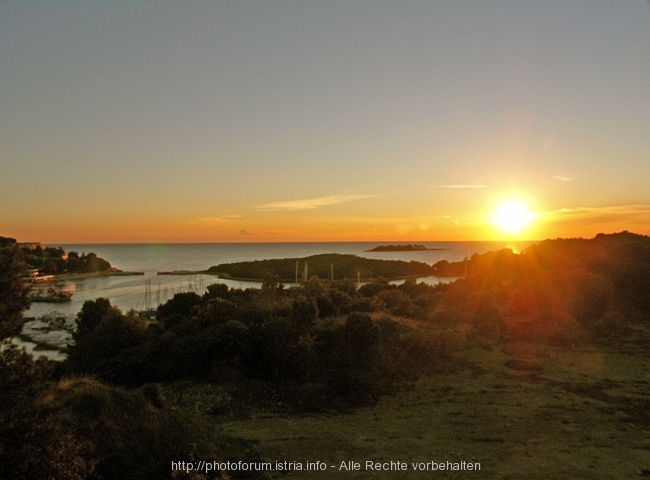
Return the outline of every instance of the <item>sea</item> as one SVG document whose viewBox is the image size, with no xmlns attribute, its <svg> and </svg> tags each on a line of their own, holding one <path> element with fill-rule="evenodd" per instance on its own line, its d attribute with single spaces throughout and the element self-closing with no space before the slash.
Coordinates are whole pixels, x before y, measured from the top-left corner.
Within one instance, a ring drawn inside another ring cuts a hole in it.
<svg viewBox="0 0 650 480">
<path fill-rule="evenodd" d="M 155 308 L 169 299 L 176 293 L 191 291 L 202 294 L 210 283 L 223 283 L 232 288 L 259 288 L 261 283 L 221 279 L 211 275 L 157 275 L 160 271 L 200 271 L 219 264 L 269 259 L 297 258 L 326 253 L 350 254 L 373 259 L 416 261 L 432 265 L 441 260 L 460 261 L 474 254 L 505 248 L 510 248 L 517 252 L 534 242 L 401 242 L 397 244 L 416 243 L 425 246 L 428 250 L 392 252 L 369 252 L 379 245 L 396 244 L 395 242 L 328 242 L 324 243 L 226 243 L 176 244 L 77 244 L 47 245 L 54 247 L 61 247 L 67 252 L 75 251 L 80 254 L 93 252 L 111 263 L 113 267 L 128 272 L 142 272 L 144 275 L 99 277 L 59 282 L 57 287 L 74 292 L 69 303 L 33 303 L 23 316 L 35 318 L 43 316 L 74 318 L 85 301 L 102 297 L 110 300 L 111 304 L 125 312 L 131 309 L 140 311 Z M 424 277 L 417 280 L 431 284 L 448 281 L 448 278 Z"/>
<path fill-rule="evenodd" d="M 110 262 L 112 266 L 125 272 L 138 272 L 142 275 L 110 276 L 61 281 L 55 286 L 73 292 L 70 302 L 62 303 L 33 303 L 24 314 L 25 322 L 22 333 L 9 341 L 36 357 L 43 356 L 56 361 L 65 360 L 67 346 L 73 342 L 72 336 L 75 326 L 75 318 L 85 301 L 106 298 L 115 306 L 124 312 L 131 310 L 142 311 L 151 310 L 181 292 L 203 293 L 210 284 L 221 283 L 237 289 L 260 288 L 262 283 L 221 279 L 215 276 L 203 274 L 189 275 L 159 275 L 157 272 L 184 271 L 203 271 L 218 264 L 269 259 L 298 258 L 327 253 L 351 254 L 372 259 L 415 261 L 432 265 L 444 259 L 450 262 L 460 261 L 475 254 L 506 248 L 518 252 L 535 242 L 399 242 L 400 245 L 414 243 L 425 246 L 426 250 L 391 252 L 374 252 L 368 251 L 380 245 L 395 245 L 395 242 L 343 242 L 337 243 L 215 243 L 191 244 L 51 244 L 47 246 L 62 247 L 66 252 L 93 253 Z M 417 279 L 429 284 L 454 281 L 455 279 L 430 276 Z M 8 348 L 6 344 L 1 344 L 0 349 Z"/>
</svg>

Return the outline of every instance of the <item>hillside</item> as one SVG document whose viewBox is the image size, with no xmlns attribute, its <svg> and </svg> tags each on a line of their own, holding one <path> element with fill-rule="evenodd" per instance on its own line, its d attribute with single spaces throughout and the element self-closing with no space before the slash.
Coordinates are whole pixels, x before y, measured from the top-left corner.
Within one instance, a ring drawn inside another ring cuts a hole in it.
<svg viewBox="0 0 650 480">
<path fill-rule="evenodd" d="M 262 281 L 267 276 L 277 276 L 279 280 L 288 282 L 303 277 L 306 264 L 309 278 L 316 277 L 323 279 L 330 279 L 333 274 L 335 280 L 348 279 L 355 280 L 359 278 L 366 281 L 375 278 L 383 278 L 388 280 L 401 278 L 432 275 L 433 268 L 423 262 L 368 259 L 353 255 L 335 254 L 322 254 L 301 258 L 276 259 L 222 264 L 210 267 L 207 272 L 230 278 Z"/>
</svg>

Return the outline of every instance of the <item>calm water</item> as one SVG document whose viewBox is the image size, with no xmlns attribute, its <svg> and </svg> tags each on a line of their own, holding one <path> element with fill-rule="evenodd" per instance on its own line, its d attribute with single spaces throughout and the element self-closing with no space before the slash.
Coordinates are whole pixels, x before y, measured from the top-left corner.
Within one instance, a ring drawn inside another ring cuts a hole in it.
<svg viewBox="0 0 650 480">
<path fill-rule="evenodd" d="M 94 253 L 110 262 L 112 266 L 125 271 L 144 272 L 145 275 L 95 278 L 65 282 L 59 286 L 74 291 L 71 302 L 63 304 L 33 303 L 25 317 L 36 317 L 48 314 L 55 314 L 70 317 L 76 315 L 85 301 L 101 297 L 110 299 L 112 304 L 123 310 L 152 308 L 181 291 L 194 291 L 201 294 L 210 283 L 223 283 L 235 288 L 259 287 L 261 283 L 224 280 L 208 275 L 176 276 L 158 276 L 157 271 L 188 270 L 205 270 L 213 265 L 243 261 L 299 257 L 325 253 L 353 254 L 367 258 L 424 262 L 431 265 L 441 260 L 460 261 L 466 256 L 507 247 L 518 251 L 532 242 L 501 243 L 497 242 L 416 242 L 429 248 L 442 249 L 410 252 L 366 252 L 382 243 L 355 242 L 351 243 L 288 243 L 210 244 L 93 244 L 61 245 L 66 252 Z M 420 280 L 429 283 L 436 283 L 441 280 L 432 276 Z"/>
</svg>

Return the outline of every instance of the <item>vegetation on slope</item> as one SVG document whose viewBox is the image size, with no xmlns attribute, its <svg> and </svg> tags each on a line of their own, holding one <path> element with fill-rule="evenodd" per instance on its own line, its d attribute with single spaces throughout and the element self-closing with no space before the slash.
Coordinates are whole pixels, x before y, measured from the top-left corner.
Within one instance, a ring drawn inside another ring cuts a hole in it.
<svg viewBox="0 0 650 480">
<path fill-rule="evenodd" d="M 169 475 L 169 458 L 226 459 L 233 451 L 214 443 L 215 436 L 193 428 L 186 430 L 192 421 L 167 407 L 165 394 L 187 405 L 187 393 L 197 386 L 216 389 L 201 411 L 213 419 L 243 415 L 252 408 L 288 411 L 338 411 L 375 403 L 384 394 L 415 381 L 419 376 L 453 368 L 460 353 L 469 345 L 499 345 L 507 352 L 523 341 L 536 346 L 557 345 L 565 350 L 591 344 L 614 346 L 621 351 L 647 352 L 650 296 L 650 238 L 626 233 L 600 236 L 590 240 L 548 240 L 517 254 L 507 250 L 472 256 L 467 263 L 468 277 L 433 287 L 410 280 L 398 286 L 377 279 L 356 289 L 356 282 L 312 279 L 299 286 L 285 289 L 274 277 L 268 275 L 261 289 L 237 290 L 215 283 L 203 296 L 184 292 L 158 308 L 155 322 L 142 317 L 136 312 L 122 313 L 103 298 L 85 303 L 77 318 L 77 327 L 66 364 L 59 365 L 33 360 L 11 349 L 2 354 L 0 368 L 0 438 L 16 440 L 0 444 L 4 477 L 24 478 L 47 469 L 59 478 L 113 478 L 112 468 L 130 468 L 135 459 L 146 459 L 135 467 L 140 479 Z M 13 314 L 3 320 L 3 333 L 20 324 L 21 287 L 3 289 L 0 307 Z M 534 358 L 508 360 L 503 366 L 535 380 L 542 368 Z M 20 255 L 10 245 L 1 268 L 20 276 Z M 235 447 L 239 459 L 256 458 L 245 443 Z M 621 401 L 616 404 L 628 415 L 640 404 Z M 450 270 L 466 267 L 463 262 L 445 265 Z M 596 391 L 599 400 L 609 400 Z M 183 440 L 187 436 L 196 447 Z"/>
<path fill-rule="evenodd" d="M 5 246 L 12 245 L 20 251 L 22 255 L 22 259 L 26 264 L 28 269 L 38 269 L 40 274 L 46 275 L 68 273 L 87 273 L 102 272 L 111 268 L 110 263 L 91 252 L 87 254 L 83 253 L 79 256 L 78 252 L 72 251 L 67 253 L 60 247 L 56 248 L 43 246 L 39 244 L 18 244 L 15 239 L 3 237 L 0 237 L 0 246 Z"/>
<path fill-rule="evenodd" d="M 28 289 L 23 282 L 26 266 L 23 256 L 14 239 L 0 237 L 0 340 L 19 334 L 23 326 L 22 312 L 28 308 L 30 303 L 28 295 Z"/>
<path fill-rule="evenodd" d="M 212 284 L 203 297 L 193 293 L 179 294 L 158 309 L 156 323 L 149 323 L 134 312 L 123 314 L 104 299 L 86 303 L 79 315 L 75 346 L 71 346 L 68 364 L 72 372 L 95 374 L 109 382 L 127 385 L 195 379 L 217 381 L 225 377 L 270 382 L 291 392 L 291 398 L 302 398 L 305 408 L 326 409 L 346 402 L 352 405 L 375 401 L 377 395 L 444 362 L 467 342 L 478 335 L 498 341 L 523 340 L 568 346 L 594 341 L 602 342 L 630 328 L 629 321 L 646 321 L 650 295 L 647 270 L 649 237 L 625 235 L 599 237 L 590 241 L 557 240 L 540 243 L 518 255 L 508 250 L 473 256 L 469 264 L 470 276 L 447 285 L 430 286 L 409 281 L 397 287 L 379 279 L 356 288 L 354 282 L 313 280 L 287 290 L 275 281 L 267 281 L 261 289 L 239 290 Z"/>
</svg>

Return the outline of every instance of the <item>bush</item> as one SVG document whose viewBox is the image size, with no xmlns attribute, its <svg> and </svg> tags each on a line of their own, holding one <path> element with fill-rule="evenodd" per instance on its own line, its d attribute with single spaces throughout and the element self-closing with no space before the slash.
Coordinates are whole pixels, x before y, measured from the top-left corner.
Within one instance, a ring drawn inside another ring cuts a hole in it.
<svg viewBox="0 0 650 480">
<path fill-rule="evenodd" d="M 312 298 L 305 296 L 299 296 L 294 299 L 291 312 L 292 318 L 298 328 L 305 330 L 311 327 L 318 316 L 318 308 L 316 303 Z"/>
<path fill-rule="evenodd" d="M 148 384 L 141 389 L 128 391 L 87 378 L 57 379 L 53 373 L 53 363 L 45 360 L 34 361 L 30 356 L 13 348 L 0 353 L 0 477 L 13 479 L 52 478 L 67 480 L 127 478 L 137 480 L 142 479 L 169 478 L 171 461 L 187 461 L 193 459 L 259 461 L 245 442 L 231 439 L 222 435 L 215 438 L 211 429 L 198 425 L 177 411 L 166 408 L 164 396 L 156 385 Z M 263 473 L 243 476 L 233 475 L 233 478 L 267 478 Z M 223 478 L 219 471 L 199 478 L 208 479 Z"/>
<path fill-rule="evenodd" d="M 388 283 L 385 279 L 380 278 L 362 285 L 358 290 L 358 294 L 364 297 L 372 297 L 376 295 L 385 290 L 397 288 L 395 286 Z"/>
<path fill-rule="evenodd" d="M 94 373 L 108 381 L 123 384 L 137 383 L 139 379 L 135 374 L 132 354 L 142 355 L 142 351 L 138 352 L 137 348 L 143 344 L 146 338 L 147 324 L 133 311 L 125 316 L 117 309 L 110 307 L 94 328 L 83 335 L 77 335 L 75 344 L 68 347 L 68 357 L 67 362 L 73 372 Z M 142 357 L 138 363 L 142 366 L 146 365 Z"/>
<path fill-rule="evenodd" d="M 201 303 L 201 297 L 193 292 L 176 293 L 172 299 L 158 307 L 156 316 L 159 321 L 164 321 L 166 317 L 169 317 L 175 315 L 186 318 L 191 317 L 195 310 Z"/>
<path fill-rule="evenodd" d="M 377 294 L 378 298 L 385 303 L 387 310 L 394 315 L 398 316 L 409 317 L 414 316 L 415 308 L 410 298 L 403 291 L 396 289 L 386 289 L 388 290 L 383 290 Z"/>
<path fill-rule="evenodd" d="M 89 300 L 84 303 L 80 311 L 77 315 L 76 322 L 76 328 L 72 338 L 77 341 L 91 334 L 100 322 L 109 312 L 112 308 L 108 299 L 102 298 L 98 298 L 95 300 Z"/>
</svg>

